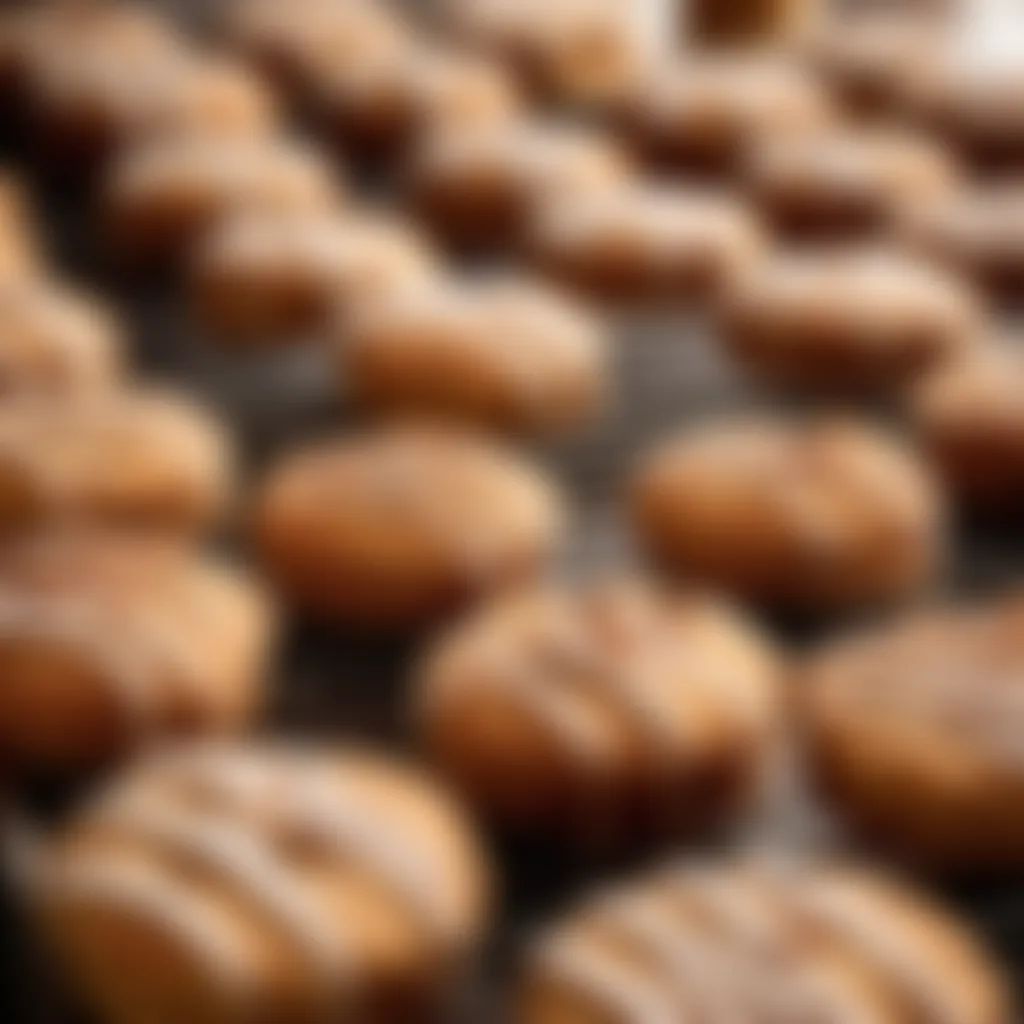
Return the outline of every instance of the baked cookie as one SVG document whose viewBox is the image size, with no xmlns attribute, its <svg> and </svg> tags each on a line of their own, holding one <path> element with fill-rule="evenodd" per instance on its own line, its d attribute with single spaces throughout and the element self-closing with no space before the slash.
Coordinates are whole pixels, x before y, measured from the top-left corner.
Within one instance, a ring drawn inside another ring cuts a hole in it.
<svg viewBox="0 0 1024 1024">
<path fill-rule="evenodd" d="M 1014 182 L 1002 183 L 989 182 L 979 186 L 969 186 L 942 197 L 925 196 L 905 204 L 898 224 L 900 239 L 913 251 L 934 259 L 975 282 L 997 302 L 1010 306 L 1021 305 L 1024 292 L 1024 186 Z"/>
<path fill-rule="evenodd" d="M 659 445 L 641 464 L 631 491 L 632 515 L 641 540 L 654 557 L 669 567 L 766 605 L 803 613 L 847 610 L 903 597 L 932 581 L 944 558 L 942 504 L 927 472 L 911 453 L 867 424 L 837 419 L 796 421 L 749 418 L 709 424 Z"/>
<path fill-rule="evenodd" d="M 734 281 L 719 303 L 719 325 L 724 342 L 741 364 L 764 378 L 787 387 L 836 394 L 877 394 L 897 390 L 943 359 L 970 346 L 983 332 L 983 311 L 977 296 L 963 281 L 930 264 L 887 249 L 871 247 L 784 255 L 761 263 Z"/>
<path fill-rule="evenodd" d="M 435 259 L 426 242 L 407 224 L 382 216 L 303 210 L 283 213 L 254 210 L 226 219 L 200 244 L 192 270 L 194 304 L 204 325 L 220 336 L 244 340 L 289 341 L 306 332 L 324 330 L 334 317 L 346 323 L 355 305 L 385 298 L 397 291 L 425 285 L 436 273 Z"/>
<path fill-rule="evenodd" d="M 435 644 L 418 674 L 417 724 L 433 759 L 486 816 L 510 828 L 570 844 L 642 845 L 654 839 L 693 831 L 730 817 L 753 799 L 767 775 L 778 735 L 777 667 L 762 640 L 726 608 L 706 597 L 670 595 L 638 581 L 614 578 L 583 588 L 549 585 L 521 590 L 482 609 Z"/>
<path fill-rule="evenodd" d="M 347 156 L 376 165 L 405 159 L 421 141 L 438 131 L 467 126 L 486 126 L 508 123 L 522 111 L 522 103 L 514 82 L 501 66 L 476 56 L 422 46 L 374 55 L 335 68 L 316 88 L 316 107 L 328 135 Z"/>
<path fill-rule="evenodd" d="M 532 948 L 514 1021 L 518 1024 L 705 1021 L 859 1021 L 886 1024 L 931 1020 L 954 1024 L 1008 1024 L 1012 1018 L 1006 984 L 984 949 L 960 923 L 926 898 L 886 878 L 828 863 L 749 861 L 714 866 L 702 863 L 675 863 L 592 896 Z"/>
<path fill-rule="evenodd" d="M 509 276 L 473 282 L 440 280 L 427 287 L 382 295 L 362 302 L 352 321 L 339 325 L 336 349 L 341 388 L 373 411 L 391 414 L 423 414 L 516 432 L 546 434 L 562 432 L 590 419 L 603 404 L 608 386 L 607 338 L 601 325 L 581 309 L 542 285 Z"/>
<path fill-rule="evenodd" d="M 120 379 L 123 342 L 121 326 L 112 312 L 97 300 L 57 285 L 40 282 L 3 283 L 0 270 L 0 396 L 44 395 L 65 396 L 105 391 Z"/>
<path fill-rule="evenodd" d="M 833 807 L 864 834 L 905 855 L 943 869 L 982 872 L 995 869 L 1019 869 L 1024 863 L 1024 821 L 1018 811 L 1024 800 L 1024 763 L 1021 740 L 1024 718 L 1024 600 L 1018 594 L 980 606 L 932 609 L 858 637 L 828 644 L 812 661 L 802 687 L 810 760 Z"/>
<path fill-rule="evenodd" d="M 662 40 L 654 36 L 659 27 L 648 18 L 642 4 L 624 4 L 614 0 L 521 0 L 515 4 L 499 0 L 447 0 L 450 26 L 456 37 L 495 57 L 514 69 L 530 93 L 542 101 L 594 108 L 614 103 L 653 59 Z"/>
<path fill-rule="evenodd" d="M 614 302 L 684 305 L 703 303 L 718 295 L 727 282 L 742 272 L 763 253 L 763 239 L 756 220 L 744 206 L 732 198 L 697 191 L 639 185 L 605 195 L 567 194 L 552 198 L 537 214 L 529 244 L 539 268 L 589 297 Z"/>
<path fill-rule="evenodd" d="M 942 364 L 923 378 L 910 397 L 910 414 L 923 445 L 931 455 L 943 479 L 959 500 L 971 510 L 994 513 L 1019 511 L 1024 505 L 1024 351 L 1018 345 L 995 343 L 976 347 Z"/>
<path fill-rule="evenodd" d="M 811 0 L 692 0 L 687 6 L 686 29 L 688 37 L 696 45 L 748 45 L 782 41 L 803 33 L 809 23 L 813 21 L 812 14 L 820 15 Z"/>
<path fill-rule="evenodd" d="M 293 746 L 208 746 L 180 750 L 147 759 L 82 811 L 54 843 L 38 886 L 39 916 L 87 1001 L 111 1024 L 151 1020 L 251 1024 L 272 1020 L 303 1024 L 346 1018 L 368 1024 L 396 1024 L 422 1018 L 424 1008 L 449 998 L 481 937 L 488 916 L 489 880 L 483 854 L 458 809 L 435 785 L 412 769 L 366 752 L 313 750 Z"/>
<path fill-rule="evenodd" d="M 755 151 L 745 179 L 751 198 L 770 223 L 784 236 L 799 239 L 849 239 L 877 235 L 890 228 L 906 204 L 928 201 L 943 205 L 954 192 L 958 177 L 955 163 L 943 147 L 928 138 L 895 129 L 881 130 L 860 126 L 855 130 L 844 128 L 795 139 L 768 140 Z"/>
<path fill-rule="evenodd" d="M 277 140 L 184 137 L 161 140 L 134 149 L 114 163 L 106 185 L 105 208 L 107 232 L 114 251 L 138 262 L 158 263 L 179 260 L 216 224 L 229 215 L 246 211 L 261 211 L 269 213 L 322 213 L 336 206 L 340 197 L 340 185 L 328 163 L 312 150 Z"/>
<path fill-rule="evenodd" d="M 44 260 L 42 255 L 37 221 L 22 182 L 15 174 L 0 169 L 0 287 L 40 276 L 43 269 Z"/>
<path fill-rule="evenodd" d="M 0 533 L 8 534 L 68 520 L 192 533 L 207 528 L 225 512 L 231 486 L 231 467 L 227 441 L 219 425 L 193 403 L 173 394 L 140 390 L 99 394 L 32 396 L 0 403 Z"/>
<path fill-rule="evenodd" d="M 657 170 L 718 178 L 738 175 L 746 165 L 751 149 L 762 140 L 819 131 L 830 120 L 831 112 L 824 91 L 817 81 L 795 62 L 769 57 L 736 54 L 700 55 L 696 53 L 649 71 L 622 105 L 620 119 L 624 135 L 640 158 Z"/>
<path fill-rule="evenodd" d="M 500 126 L 473 126 L 439 132 L 427 139 L 414 158 L 408 177 L 408 194 L 413 207 L 443 238 L 466 247 L 508 247 L 523 243 L 532 218 L 545 201 L 578 195 L 605 194 L 622 187 L 630 177 L 631 165 L 619 147 L 603 136 L 554 124 L 524 121 Z"/>
<path fill-rule="evenodd" d="M 0 668 L 5 682 L 0 691 L 0 759 L 10 771 L 49 774 L 102 767 L 174 737 L 238 731 L 250 722 L 262 699 L 262 684 L 273 631 L 271 609 L 253 581 L 183 546 L 136 535 L 59 531 L 6 545 L 0 553 Z"/>
<path fill-rule="evenodd" d="M 401 630 L 418 627 L 477 598 L 538 572 L 550 558 L 562 532 L 562 505 L 548 482 L 499 448 L 473 436 L 425 426 L 397 426 L 314 445 L 291 455 L 271 474 L 255 506 L 255 537 L 265 565 L 283 593 L 308 612 L 342 626 Z"/>
</svg>

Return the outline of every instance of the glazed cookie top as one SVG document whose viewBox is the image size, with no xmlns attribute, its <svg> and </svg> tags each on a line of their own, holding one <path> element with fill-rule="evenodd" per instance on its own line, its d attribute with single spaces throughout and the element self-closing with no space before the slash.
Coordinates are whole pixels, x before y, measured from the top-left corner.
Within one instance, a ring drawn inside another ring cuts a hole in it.
<svg viewBox="0 0 1024 1024">
<path fill-rule="evenodd" d="M 916 1019 L 955 1024 L 1006 1024 L 1011 1018 L 996 970 L 970 936 L 937 908 L 888 881 L 832 866 L 753 862 L 719 867 L 682 865 L 654 872 L 638 882 L 601 893 L 541 942 L 529 967 L 518 1021 L 527 1024 L 559 1018 L 591 1023 L 613 1019 L 667 1022 L 694 1017 L 701 1020 L 854 1020 L 890 1024 Z"/>
<path fill-rule="evenodd" d="M 253 999 L 291 1007 L 301 1020 L 330 1019 L 360 1003 L 371 987 L 403 982 L 401 971 L 448 967 L 452 957 L 464 955 L 482 928 L 488 901 L 488 879 L 480 851 L 459 812 L 430 781 L 398 763 L 364 752 L 332 753 L 282 745 L 193 747 L 149 758 L 81 812 L 56 847 L 42 877 L 42 893 L 57 930 L 77 906 L 134 915 L 168 935 L 225 1013 L 254 1014 Z"/>
</svg>

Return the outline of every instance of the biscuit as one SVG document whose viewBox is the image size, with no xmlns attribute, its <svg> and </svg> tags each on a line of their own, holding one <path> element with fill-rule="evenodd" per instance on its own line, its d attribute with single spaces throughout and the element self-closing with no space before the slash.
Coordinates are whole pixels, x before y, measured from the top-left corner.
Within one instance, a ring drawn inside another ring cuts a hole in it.
<svg viewBox="0 0 1024 1024">
<path fill-rule="evenodd" d="M 982 186 L 966 187 L 942 198 L 924 196 L 905 205 L 898 223 L 900 240 L 912 251 L 936 260 L 941 264 L 968 277 L 996 302 L 1010 306 L 1019 305 L 1024 291 L 1024 188 L 1017 184 L 988 182 Z"/>
<path fill-rule="evenodd" d="M 1024 762 L 1020 737 L 1024 728 L 1024 602 L 1018 594 L 978 606 L 941 608 L 925 611 L 857 637 L 825 645 L 807 668 L 803 689 L 810 762 L 831 805 L 855 830 L 904 856 L 943 870 L 973 872 L 1020 868 L 1024 861 L 1024 820 L 1017 811 L 1024 797 Z"/>
<path fill-rule="evenodd" d="M 423 414 L 520 433 L 550 434 L 569 430 L 591 419 L 603 403 L 608 386 L 607 334 L 596 320 L 549 288 L 510 276 L 476 282 L 439 281 L 434 285 L 364 300 L 349 325 L 340 324 L 336 348 L 341 389 L 350 391 L 358 402 L 376 412 L 388 414 Z"/>
<path fill-rule="evenodd" d="M 119 321 L 104 304 L 90 297 L 56 285 L 30 282 L 3 283 L 0 270 L 0 396 L 46 395 L 67 396 L 105 391 L 120 379 L 124 338 Z"/>
<path fill-rule="evenodd" d="M 819 130 L 831 120 L 831 111 L 822 87 L 797 64 L 772 57 L 694 54 L 651 70 L 623 102 L 619 115 L 623 135 L 641 159 L 656 170 L 717 178 L 737 176 L 745 166 L 752 148 L 763 139 L 785 137 Z"/>
<path fill-rule="evenodd" d="M 220 426 L 195 404 L 173 394 L 140 390 L 99 394 L 33 396 L 0 404 L 0 534 L 10 534 L 67 521 L 137 527 L 162 531 L 192 533 L 206 529 L 224 515 L 232 484 L 229 446 Z"/>
<path fill-rule="evenodd" d="M 725 284 L 759 258 L 764 244 L 756 218 L 733 198 L 689 190 L 640 186 L 604 195 L 561 195 L 546 203 L 535 220 L 529 244 L 539 268 L 591 298 L 615 302 L 677 305 L 702 304 L 720 293 Z"/>
<path fill-rule="evenodd" d="M 761 789 L 779 733 L 775 662 L 761 639 L 726 608 L 707 597 L 670 595 L 647 584 L 622 578 L 580 587 L 549 585 L 519 591 L 482 609 L 434 645 L 419 672 L 416 707 L 419 730 L 432 757 L 484 815 L 509 828 L 575 846 L 597 844 L 640 846 L 654 838 L 690 833 L 735 815 Z"/>
<path fill-rule="evenodd" d="M 50 774 L 106 767 L 146 747 L 177 737 L 239 731 L 249 723 L 262 700 L 263 676 L 273 631 L 270 607 L 252 581 L 216 561 L 152 538 L 89 532 L 59 531 L 5 546 L 0 555 L 0 667 L 5 681 L 0 694 L 0 757 L 9 770 Z"/>
<path fill-rule="evenodd" d="M 396 631 L 421 626 L 491 592 L 533 576 L 548 563 L 562 534 L 562 504 L 548 481 L 498 447 L 470 435 L 431 427 L 402 425 L 317 444 L 286 457 L 269 478 L 255 505 L 255 540 L 265 566 L 283 593 L 308 613 L 341 626 Z"/>
<path fill-rule="evenodd" d="M 1020 398 L 1024 382 L 1024 358 L 1016 345 L 997 342 L 977 347 L 940 365 L 923 378 L 910 397 L 910 416 L 923 446 L 930 454 L 946 485 L 967 509 L 984 513 L 1006 513 L 1024 509 L 1024 406 Z"/>
<path fill-rule="evenodd" d="M 915 456 L 883 433 L 857 421 L 826 418 L 804 422 L 751 417 L 727 422 L 714 422 L 658 445 L 641 463 L 631 489 L 631 510 L 639 537 L 651 554 L 665 566 L 771 607 L 803 613 L 849 610 L 905 597 L 933 580 L 944 558 L 943 507 L 929 474 Z"/>
<path fill-rule="evenodd" d="M 714 865 L 684 862 L 668 865 L 591 896 L 531 948 L 514 1024 L 604 1024 L 611 1021 L 753 1021 L 854 1020 L 884 1024 L 932 1020 L 955 1024 L 1008 1024 L 1012 1017 L 1006 984 L 989 954 L 958 920 L 920 894 L 886 878 L 831 863 L 758 860 Z"/>
<path fill-rule="evenodd" d="M 105 218 L 109 244 L 121 257 L 140 263 L 159 264 L 182 259 L 216 223 L 234 213 L 257 211 L 277 214 L 324 212 L 338 205 L 341 189 L 333 169 L 313 150 L 275 140 L 183 137 L 157 141 L 128 152 L 112 166 L 105 188 Z"/>
<path fill-rule="evenodd" d="M 447 1002 L 480 938 L 488 915 L 489 873 L 475 836 L 444 793 L 414 770 L 375 754 L 278 746 L 205 745 L 148 758 L 80 812 L 53 845 L 38 887 L 39 918 L 86 1000 L 111 1024 L 148 1020 L 251 1024 L 272 1020 L 304 1024 L 348 1018 L 366 1024 L 396 1024 L 422 1018 L 431 1006 Z"/>
<path fill-rule="evenodd" d="M 655 56 L 660 39 L 652 38 L 652 28 L 639 4 L 623 4 L 613 0 L 521 0 L 517 4 L 496 0 L 448 0 L 449 24 L 454 36 L 493 56 L 515 70 L 529 92 L 541 101 L 587 108 L 603 108 L 617 101 Z"/>
<path fill-rule="evenodd" d="M 13 173 L 0 169 L 0 286 L 5 286 L 9 283 L 20 282 L 40 276 L 45 262 L 41 250 L 38 226 L 34 210 L 21 180 Z"/>
<path fill-rule="evenodd" d="M 394 292 L 425 285 L 436 274 L 435 259 L 427 243 L 406 223 L 381 216 L 302 211 L 277 213 L 256 210 L 225 219 L 199 246 L 192 270 L 194 305 L 203 324 L 219 337 L 256 341 L 287 341 L 308 332 L 322 332 L 335 318 L 346 323 L 356 305 L 386 298 Z"/>
<path fill-rule="evenodd" d="M 799 390 L 851 395 L 892 393 L 912 382 L 918 375 L 950 355 L 970 347 L 983 331 L 983 309 L 977 295 L 965 282 L 935 266 L 892 250 L 871 247 L 785 255 L 756 265 L 747 274 L 735 279 L 718 306 L 718 323 L 723 342 L 744 367 L 772 383 Z"/>
<path fill-rule="evenodd" d="M 878 235 L 890 228 L 907 202 L 945 203 L 953 193 L 958 177 L 955 164 L 944 147 L 924 137 L 897 130 L 868 130 L 862 125 L 855 131 L 846 128 L 796 139 L 768 140 L 754 153 L 745 180 L 751 198 L 775 229 L 786 237 L 821 239 L 848 239 Z"/>
<path fill-rule="evenodd" d="M 526 239 L 531 219 L 546 201 L 570 195 L 605 194 L 623 186 L 630 176 L 630 164 L 621 149 L 605 137 L 580 130 L 537 122 L 518 122 L 508 125 L 471 127 L 438 132 L 424 143 L 411 163 L 407 185 L 411 206 L 443 238 L 462 247 L 515 247 Z"/>
<path fill-rule="evenodd" d="M 405 159 L 422 140 L 439 131 L 466 126 L 485 126 L 508 123 L 523 110 L 516 84 L 499 65 L 467 54 L 418 46 L 410 50 L 371 56 L 336 68 L 317 88 L 315 106 L 326 133 L 346 155 L 373 166 Z"/>
</svg>

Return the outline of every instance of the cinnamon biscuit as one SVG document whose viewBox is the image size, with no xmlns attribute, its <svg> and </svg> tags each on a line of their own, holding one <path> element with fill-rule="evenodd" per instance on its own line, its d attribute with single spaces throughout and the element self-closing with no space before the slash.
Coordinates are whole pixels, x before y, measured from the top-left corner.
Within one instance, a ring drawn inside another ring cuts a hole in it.
<svg viewBox="0 0 1024 1024">
<path fill-rule="evenodd" d="M 432 757 L 487 816 L 508 827 L 574 845 L 641 846 L 654 838 L 685 834 L 733 816 L 756 795 L 767 775 L 777 736 L 778 711 L 774 660 L 758 636 L 724 606 L 704 596 L 673 596 L 635 580 L 613 579 L 582 588 L 548 585 L 518 592 L 482 609 L 435 644 L 420 671 L 416 705 L 420 729 Z"/>
<path fill-rule="evenodd" d="M 256 210 L 227 218 L 200 244 L 192 270 L 194 304 L 204 325 L 221 337 L 255 341 L 287 341 L 310 331 L 323 331 L 334 318 L 346 323 L 356 305 L 388 297 L 395 292 L 424 285 L 435 275 L 435 260 L 426 242 L 408 224 L 381 216 L 303 211 L 281 213 Z"/>
<path fill-rule="evenodd" d="M 852 420 L 822 419 L 803 422 L 754 417 L 707 425 L 661 444 L 642 462 L 631 489 L 632 514 L 642 542 L 657 559 L 674 569 L 767 605 L 803 612 L 842 610 L 883 602 L 908 595 L 933 580 L 943 559 L 943 508 L 928 473 L 915 457 L 881 432 Z"/>
<path fill-rule="evenodd" d="M 148 759 L 81 811 L 54 844 L 37 886 L 40 917 L 85 999 L 110 1024 L 149 1020 L 252 1024 L 272 1020 L 303 1024 L 348 1018 L 366 1024 L 403 1024 L 443 1009 L 481 938 L 488 913 L 490 880 L 481 849 L 459 811 L 437 787 L 413 769 L 367 752 L 314 750 L 293 746 L 209 746 L 184 749 Z"/>
<path fill-rule="evenodd" d="M 11 771 L 48 774 L 104 766 L 172 737 L 237 731 L 249 723 L 262 699 L 263 676 L 273 629 L 269 605 L 251 580 L 179 545 L 136 536 L 59 531 L 5 546 L 0 555 L 0 668 L 5 682 L 0 691 L 0 758 Z"/>
<path fill-rule="evenodd" d="M 8 534 L 71 520 L 190 533 L 206 529 L 224 513 L 231 487 L 231 467 L 227 441 L 219 425 L 193 403 L 173 394 L 140 390 L 99 394 L 30 396 L 0 404 L 0 533 Z"/>
<path fill-rule="evenodd" d="M 106 188 L 106 223 L 111 246 L 118 254 L 138 262 L 159 263 L 181 259 L 217 223 L 231 214 L 252 211 L 279 213 L 325 212 L 339 203 L 339 183 L 329 165 L 315 151 L 281 141 L 246 139 L 182 137 L 158 141 L 136 148 L 114 163 Z"/>
<path fill-rule="evenodd" d="M 527 235 L 532 218 L 545 202 L 569 195 L 604 194 L 622 187 L 630 173 L 629 162 L 618 146 L 601 136 L 553 124 L 518 122 L 506 125 L 474 126 L 439 132 L 426 141 L 413 160 L 408 182 L 409 197 L 414 208 L 443 237 L 460 246 L 507 248 L 521 243 Z"/>
<path fill-rule="evenodd" d="M 547 434 L 574 428 L 594 415 L 606 394 L 608 373 L 605 331 L 597 320 L 546 287 L 510 276 L 476 282 L 440 281 L 423 288 L 395 292 L 362 302 L 354 319 L 339 326 L 336 349 L 342 389 L 350 389 L 357 401 L 377 412 L 392 414 L 419 413 L 517 432 Z"/>
<path fill-rule="evenodd" d="M 763 239 L 756 220 L 744 206 L 728 197 L 694 191 L 640 185 L 605 195 L 567 194 L 554 197 L 537 215 L 529 244 L 539 267 L 589 297 L 616 302 L 676 305 L 701 304 L 718 295 L 726 284 L 761 256 Z"/>
<path fill-rule="evenodd" d="M 500 448 L 468 434 L 431 427 L 405 425 L 317 444 L 287 457 L 271 475 L 256 504 L 254 535 L 265 565 L 286 596 L 316 616 L 344 626 L 398 630 L 420 626 L 475 599 L 537 573 L 550 558 L 562 532 L 562 505 L 549 483 Z"/>
<path fill-rule="evenodd" d="M 858 637 L 826 645 L 809 666 L 803 689 L 811 763 L 832 805 L 859 831 L 906 856 L 945 869 L 979 872 L 996 869 L 1019 869 L 1024 862 L 1024 820 L 1018 812 L 1024 798 L 1024 641 L 1024 601 L 1016 595 L 980 606 L 932 609 Z"/>
<path fill-rule="evenodd" d="M 719 304 L 719 324 L 724 342 L 745 367 L 774 383 L 799 389 L 847 395 L 892 393 L 943 359 L 972 345 L 984 329 L 983 307 L 972 289 L 958 278 L 926 262 L 886 249 L 871 247 L 785 255 L 759 263 L 732 283 Z"/>
<path fill-rule="evenodd" d="M 1012 1017 L 1005 981 L 983 947 L 957 920 L 922 896 L 885 877 L 819 861 L 751 861 L 716 865 L 682 862 L 651 871 L 635 880 L 598 893 L 540 939 L 531 952 L 514 1021 L 518 1024 L 708 1021 L 861 1021 L 876 1024 L 902 1024 L 906 1021 L 941 1021 L 945 1024 L 1009 1024 Z"/>
</svg>

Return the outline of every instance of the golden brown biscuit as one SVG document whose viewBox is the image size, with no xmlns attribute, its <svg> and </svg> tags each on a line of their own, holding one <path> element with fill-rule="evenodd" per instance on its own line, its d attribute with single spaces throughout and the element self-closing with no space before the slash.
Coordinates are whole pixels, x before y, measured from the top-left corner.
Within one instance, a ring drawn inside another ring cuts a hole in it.
<svg viewBox="0 0 1024 1024">
<path fill-rule="evenodd" d="M 448 0 L 449 22 L 455 35 L 512 67 L 531 93 L 544 101 L 588 107 L 602 107 L 617 100 L 654 57 L 658 43 L 641 5 L 610 0 L 520 0 L 516 4 L 500 0 Z"/>
<path fill-rule="evenodd" d="M 112 167 L 105 194 L 107 231 L 113 249 L 124 257 L 141 262 L 159 263 L 182 258 L 218 222 L 232 214 L 251 211 L 282 214 L 324 212 L 338 205 L 341 186 L 329 165 L 315 151 L 281 141 L 248 139 L 184 138 L 157 141 L 130 151 Z"/>
<path fill-rule="evenodd" d="M 701 304 L 718 295 L 727 283 L 761 257 L 764 242 L 756 219 L 742 204 L 729 197 L 694 191 L 641 185 L 605 195 L 558 195 L 545 204 L 536 218 L 529 244 L 540 268 L 589 297 L 616 302 L 679 305 Z"/>
<path fill-rule="evenodd" d="M 255 210 L 224 220 L 200 245 L 192 271 L 194 303 L 204 324 L 219 336 L 245 340 L 289 341 L 306 332 L 324 330 L 333 318 L 346 323 L 355 306 L 427 283 L 436 273 L 434 256 L 426 242 L 407 224 L 386 217 L 339 212 L 305 211 L 277 213 Z"/>
<path fill-rule="evenodd" d="M 336 348 L 341 386 L 372 410 L 389 414 L 418 413 L 517 432 L 547 434 L 569 430 L 594 416 L 608 389 L 607 339 L 600 323 L 557 293 L 527 280 L 504 277 L 476 282 L 439 281 L 426 287 L 387 294 L 363 302 L 352 321 L 340 325 Z"/>
<path fill-rule="evenodd" d="M 21 282 L 0 285 L 0 396 L 38 394 L 58 396 L 95 393 L 106 390 L 120 379 L 123 339 L 120 322 L 104 304 L 88 296 L 52 284 Z"/>
<path fill-rule="evenodd" d="M 629 178 L 630 164 L 618 146 L 601 136 L 560 126 L 535 122 L 517 122 L 509 125 L 466 127 L 438 133 L 426 141 L 412 162 L 408 183 L 409 196 L 415 210 L 446 239 L 463 246 L 508 247 L 522 243 L 534 214 L 547 201 L 569 195 L 604 194 L 622 187 Z"/>
<path fill-rule="evenodd" d="M 81 521 L 192 533 L 207 528 L 224 514 L 232 484 L 229 445 L 219 425 L 193 403 L 173 394 L 138 390 L 100 394 L 26 397 L 0 404 L 0 532 L 8 534 L 64 521 Z"/>
<path fill-rule="evenodd" d="M 464 126 L 487 126 L 511 122 L 522 110 L 522 103 L 513 80 L 496 64 L 471 55 L 419 46 L 405 50 L 376 54 L 335 68 L 318 86 L 316 104 L 328 134 L 348 156 L 373 163 L 405 159 L 420 141 L 436 132 Z"/>
<path fill-rule="evenodd" d="M 713 178 L 738 175 L 746 164 L 751 148 L 762 140 L 816 131 L 829 122 L 831 113 L 824 92 L 814 78 L 795 63 L 773 57 L 693 54 L 648 73 L 623 104 L 621 118 L 623 132 L 641 158 L 658 170 L 705 175 Z"/>
<path fill-rule="evenodd" d="M 1017 183 L 989 183 L 979 186 L 967 187 L 944 197 L 923 197 L 906 203 L 898 224 L 901 239 L 911 250 L 937 260 L 942 264 L 970 278 L 998 302 L 1011 306 L 1020 305 L 1024 291 L 1024 187 Z"/>
<path fill-rule="evenodd" d="M 984 320 L 977 296 L 963 281 L 931 265 L 890 250 L 870 248 L 786 255 L 760 263 L 734 282 L 719 304 L 719 324 L 725 344 L 747 368 L 775 383 L 804 390 L 848 395 L 890 392 L 900 388 L 943 359 L 972 345 L 981 333 Z"/>
<path fill-rule="evenodd" d="M 484 814 L 507 827 L 574 845 L 641 846 L 653 838 L 692 832 L 734 815 L 757 794 L 767 775 L 777 737 L 778 707 L 774 661 L 758 636 L 721 604 L 702 596 L 675 597 L 636 580 L 616 579 L 581 588 L 550 585 L 519 591 L 481 610 L 434 645 L 420 671 L 416 704 L 418 724 L 432 757 Z"/>
<path fill-rule="evenodd" d="M 421 1018 L 424 1007 L 445 1002 L 479 941 L 488 915 L 489 876 L 480 848 L 459 811 L 437 787 L 414 770 L 377 755 L 264 745 L 192 747 L 146 760 L 82 811 L 55 844 L 39 881 L 39 912 L 82 993 L 109 1024 L 149 1021 L 255 1024 L 272 1020 L 303 1024 L 347 1018 L 365 1024 L 399 1024 Z"/>
<path fill-rule="evenodd" d="M 0 554 L 0 670 L 5 680 L 0 692 L 0 757 L 9 770 L 51 773 L 104 766 L 172 737 L 238 731 L 250 722 L 262 700 L 263 677 L 273 631 L 271 609 L 252 581 L 182 546 L 136 536 L 58 531 L 6 546 Z"/>
<path fill-rule="evenodd" d="M 752 199 L 770 222 L 783 235 L 800 238 L 846 238 L 876 235 L 889 228 L 908 201 L 944 203 L 953 194 L 958 176 L 954 161 L 942 146 L 924 137 L 897 130 L 869 130 L 863 126 L 855 130 L 844 128 L 796 139 L 767 140 L 754 154 L 745 180 Z"/>
<path fill-rule="evenodd" d="M 1008 1024 L 1012 1018 L 1006 985 L 993 961 L 967 930 L 938 906 L 891 880 L 860 870 L 819 862 L 755 860 L 721 865 L 675 863 L 593 896 L 532 948 L 515 1020 L 517 1024 L 606 1024 L 613 1022 L 742 1021 L 855 1021 L 873 1024 L 903 1024 L 907 1021 L 941 1021 L 945 1024 Z"/>
<path fill-rule="evenodd" d="M 976 347 L 942 364 L 924 377 L 911 396 L 910 410 L 918 434 L 953 494 L 970 509 L 988 513 L 1016 512 L 1024 507 L 1024 352 L 1015 344 L 995 343 Z"/>
<path fill-rule="evenodd" d="M 1018 813 L 1024 799 L 1024 764 L 1021 740 L 1024 720 L 1024 604 L 1019 595 L 977 607 L 934 609 L 858 637 L 826 645 L 809 667 L 804 693 L 811 762 L 835 808 L 861 831 L 908 856 L 942 868 L 978 872 L 994 869 L 1019 869 L 1024 862 L 1024 818 Z"/>
<path fill-rule="evenodd" d="M 398 426 L 311 446 L 290 456 L 272 473 L 256 504 L 255 538 L 266 567 L 283 592 L 305 610 L 339 625 L 396 630 L 417 627 L 491 592 L 537 573 L 549 560 L 562 534 L 562 505 L 548 482 L 498 447 L 470 435 L 424 426 Z"/>
<path fill-rule="evenodd" d="M 858 422 L 828 419 L 805 422 L 751 418 L 707 425 L 664 443 L 642 461 L 631 491 L 632 513 L 639 537 L 650 552 L 668 567 L 764 604 L 801 612 L 838 611 L 900 598 L 932 581 L 941 565 L 944 547 L 942 505 L 925 469 L 908 451 L 882 433 Z"/>
</svg>

